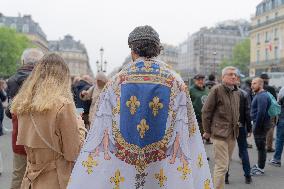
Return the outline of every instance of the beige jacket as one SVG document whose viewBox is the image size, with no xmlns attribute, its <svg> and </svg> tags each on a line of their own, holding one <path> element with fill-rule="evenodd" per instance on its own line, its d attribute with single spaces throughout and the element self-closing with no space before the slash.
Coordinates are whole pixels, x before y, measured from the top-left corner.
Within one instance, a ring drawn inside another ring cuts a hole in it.
<svg viewBox="0 0 284 189">
<path fill-rule="evenodd" d="M 59 103 L 59 105 L 53 110 L 43 114 L 33 113 L 34 120 L 38 129 L 37 129 L 41 136 L 37 132 L 32 122 L 30 115 L 22 115 L 18 116 L 18 122 L 19 126 L 17 142 L 18 145 L 24 145 L 27 153 L 27 168 L 22 182 L 21 189 L 66 189 L 73 166 L 83 143 L 85 132 L 81 129 L 84 128 L 83 122 L 78 120 L 74 106 L 74 104 L 69 104 Z M 54 148 L 52 149 L 45 143 L 47 142 Z"/>
</svg>

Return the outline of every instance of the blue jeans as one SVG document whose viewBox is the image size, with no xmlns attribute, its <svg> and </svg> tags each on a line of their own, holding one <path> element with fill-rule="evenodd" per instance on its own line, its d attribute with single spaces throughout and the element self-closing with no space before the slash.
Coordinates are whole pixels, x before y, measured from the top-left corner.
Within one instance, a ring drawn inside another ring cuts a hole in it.
<svg viewBox="0 0 284 189">
<path fill-rule="evenodd" d="M 280 119 L 277 125 L 276 138 L 276 142 L 275 146 L 276 146 L 274 157 L 274 161 L 275 160 L 280 162 L 281 160 L 281 156 L 283 151 L 284 139 L 284 119 Z"/>
<path fill-rule="evenodd" d="M 250 176 L 250 164 L 249 157 L 247 149 L 247 132 L 246 127 L 240 127 L 239 130 L 239 135 L 237 139 L 237 141 L 239 149 L 239 155 L 242 160 L 242 163 L 244 174 L 245 172 L 244 176 Z"/>
</svg>

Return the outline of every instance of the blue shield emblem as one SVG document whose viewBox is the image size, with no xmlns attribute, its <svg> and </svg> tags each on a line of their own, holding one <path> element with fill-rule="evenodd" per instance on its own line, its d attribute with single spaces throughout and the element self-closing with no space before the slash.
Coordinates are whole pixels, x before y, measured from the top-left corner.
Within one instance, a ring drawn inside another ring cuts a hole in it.
<svg viewBox="0 0 284 189">
<path fill-rule="evenodd" d="M 146 84 L 136 83 L 121 84 L 121 96 L 120 103 L 121 101 L 120 118 L 120 131 L 125 141 L 131 144 L 134 144 L 142 148 L 150 144 L 157 142 L 161 140 L 165 134 L 168 115 L 169 106 L 170 98 L 170 88 L 166 86 L 160 84 L 144 83 Z"/>
</svg>

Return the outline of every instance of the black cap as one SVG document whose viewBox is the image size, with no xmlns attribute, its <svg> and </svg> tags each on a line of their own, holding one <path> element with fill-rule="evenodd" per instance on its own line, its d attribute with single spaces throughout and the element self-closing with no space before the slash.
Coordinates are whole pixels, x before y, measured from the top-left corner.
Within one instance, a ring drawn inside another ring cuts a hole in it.
<svg viewBox="0 0 284 189">
<path fill-rule="evenodd" d="M 196 74 L 198 75 L 195 75 L 193 79 L 204 79 L 205 77 L 205 76 L 201 74 Z"/>
<path fill-rule="evenodd" d="M 262 79 L 270 79 L 268 75 L 269 74 L 263 73 L 260 75 L 261 80 Z"/>
</svg>

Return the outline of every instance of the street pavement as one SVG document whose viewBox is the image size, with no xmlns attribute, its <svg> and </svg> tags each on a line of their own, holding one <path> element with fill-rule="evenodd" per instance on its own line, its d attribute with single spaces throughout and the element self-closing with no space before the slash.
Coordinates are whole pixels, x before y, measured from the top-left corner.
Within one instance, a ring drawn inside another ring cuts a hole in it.
<svg viewBox="0 0 284 189">
<path fill-rule="evenodd" d="M 226 185 L 226 189 L 284 189 L 284 167 L 277 168 L 271 166 L 267 164 L 265 171 L 265 176 L 253 177 L 253 183 L 249 185 L 244 183 L 244 178 L 241 163 L 238 157 L 238 149 L 236 146 L 233 156 L 232 161 L 230 165 L 230 184 Z M 5 118 L 4 121 L 5 133 L 6 134 L 0 137 L 0 150 L 2 154 L 3 162 L 4 166 L 4 170 L 0 178 L 0 189 L 9 189 L 11 180 L 12 168 L 12 162 L 11 135 L 11 123 L 9 119 Z M 251 165 L 255 164 L 257 161 L 257 153 L 255 144 L 252 149 L 249 149 L 249 153 L 250 157 Z M 212 145 L 206 145 L 206 150 L 210 159 L 211 173 L 213 166 Z M 267 160 L 269 160 L 273 154 L 269 153 Z M 251 138 L 249 143 L 253 143 Z M 284 165 L 284 161 L 282 161 L 282 165 Z"/>
</svg>

